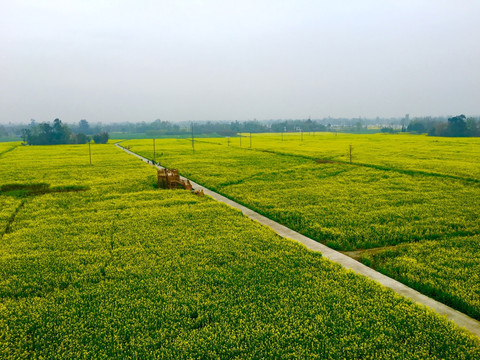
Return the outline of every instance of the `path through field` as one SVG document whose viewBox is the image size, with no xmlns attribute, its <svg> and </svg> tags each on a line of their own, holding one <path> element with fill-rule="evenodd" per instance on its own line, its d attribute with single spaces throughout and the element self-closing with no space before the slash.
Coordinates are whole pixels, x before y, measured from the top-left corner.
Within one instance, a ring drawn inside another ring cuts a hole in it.
<svg viewBox="0 0 480 360">
<path fill-rule="evenodd" d="M 353 259 L 320 243 L 274 221 L 207 188 L 190 180 L 195 190 L 203 190 L 205 194 L 234 208 L 238 209 L 249 218 L 269 227 L 279 235 L 299 242 L 305 245 L 308 249 L 319 252 L 326 258 L 340 264 L 346 268 L 352 270 L 357 273 L 368 277 L 391 289 L 397 293 L 434 310 L 438 313 L 445 316 L 458 325 L 465 328 L 480 338 L 480 322 L 456 310 L 420 293 L 413 289 L 389 277 L 384 275 Z M 139 158 L 148 163 L 152 163 L 149 160 L 127 149 L 116 143 L 115 145 L 126 152 Z"/>
</svg>

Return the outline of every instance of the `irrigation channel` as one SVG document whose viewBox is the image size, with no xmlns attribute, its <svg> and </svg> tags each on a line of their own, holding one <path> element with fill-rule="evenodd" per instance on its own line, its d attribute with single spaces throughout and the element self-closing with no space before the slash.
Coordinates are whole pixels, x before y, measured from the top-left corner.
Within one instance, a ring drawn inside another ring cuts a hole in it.
<svg viewBox="0 0 480 360">
<path fill-rule="evenodd" d="M 190 180 L 192 185 L 195 190 L 202 190 L 207 195 L 234 208 L 241 210 L 244 215 L 270 228 L 280 236 L 297 241 L 301 243 L 311 250 L 320 252 L 324 257 L 371 279 L 403 296 L 432 309 L 441 315 L 445 316 L 459 326 L 466 329 L 480 338 L 480 322 L 470 317 L 411 288 L 349 257 L 295 231 L 268 218 L 234 201 Z M 127 149 L 116 143 L 115 146 L 134 156 L 151 165 L 151 161 Z M 157 168 L 162 169 L 162 167 L 156 165 Z"/>
</svg>

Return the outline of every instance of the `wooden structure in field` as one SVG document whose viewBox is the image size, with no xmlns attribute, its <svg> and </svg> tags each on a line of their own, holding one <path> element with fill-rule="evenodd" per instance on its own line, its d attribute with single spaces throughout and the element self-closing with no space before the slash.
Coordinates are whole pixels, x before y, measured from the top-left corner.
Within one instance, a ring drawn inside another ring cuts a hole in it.
<svg viewBox="0 0 480 360">
<path fill-rule="evenodd" d="M 192 190 L 192 185 L 188 179 L 181 179 L 179 173 L 178 175 L 178 170 L 174 169 L 169 169 L 163 168 L 157 170 L 158 180 L 158 187 L 165 189 L 171 189 L 182 188 L 186 190 Z"/>
</svg>

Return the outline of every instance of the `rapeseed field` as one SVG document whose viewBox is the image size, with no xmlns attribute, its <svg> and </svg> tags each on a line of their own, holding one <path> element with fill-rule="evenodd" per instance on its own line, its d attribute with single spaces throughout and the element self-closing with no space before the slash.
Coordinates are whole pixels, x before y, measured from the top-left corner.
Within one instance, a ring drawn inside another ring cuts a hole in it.
<svg viewBox="0 0 480 360">
<path fill-rule="evenodd" d="M 249 133 L 240 138 L 220 138 L 195 140 L 195 153 L 188 139 L 156 140 L 156 160 L 167 167 L 178 168 L 182 174 L 283 224 L 330 247 L 347 252 L 375 249 L 364 253 L 364 263 L 480 320 L 480 282 L 475 280 L 480 272 L 480 259 L 477 255 L 480 231 L 480 140 L 476 138 L 440 138 L 405 134 L 397 135 L 364 135 L 321 133 L 303 134 L 252 134 L 251 149 Z M 122 143 L 141 154 L 153 159 L 152 140 L 133 140 Z M 419 255 L 427 250 L 432 256 Z M 415 266 L 405 265 L 405 258 Z M 349 157 L 352 145 L 352 165 Z M 456 252 L 452 259 L 452 246 Z"/>
<path fill-rule="evenodd" d="M 92 166 L 86 145 L 44 146 L 20 146 L 0 157 L 1 212 L 0 225 L 3 230 L 0 242 L 0 358 L 9 359 L 164 358 L 179 359 L 337 358 L 392 359 L 476 359 L 480 357 L 480 341 L 444 318 L 403 298 L 367 279 L 343 268 L 249 220 L 240 213 L 207 197 L 199 197 L 182 190 L 160 190 L 155 188 L 155 171 L 143 162 L 108 144 L 92 146 Z"/>
</svg>

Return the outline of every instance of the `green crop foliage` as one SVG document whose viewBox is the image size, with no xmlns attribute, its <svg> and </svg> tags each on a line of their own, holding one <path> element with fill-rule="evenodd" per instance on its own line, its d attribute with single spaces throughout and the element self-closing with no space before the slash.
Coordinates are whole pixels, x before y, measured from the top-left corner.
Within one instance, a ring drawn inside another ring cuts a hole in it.
<svg viewBox="0 0 480 360">
<path fill-rule="evenodd" d="M 338 163 L 318 163 L 312 158 L 287 153 L 281 141 L 276 140 L 277 150 L 284 153 L 244 149 L 219 143 L 217 139 L 199 140 L 194 154 L 188 140 L 157 140 L 157 161 L 166 166 L 178 168 L 182 174 L 310 237 L 337 249 L 346 250 L 377 247 L 421 240 L 480 233 L 480 223 L 477 216 L 480 211 L 480 183 L 473 180 L 431 174 L 427 175 L 408 169 L 397 171 L 379 169 L 380 165 L 371 164 L 367 166 Z M 152 144 L 146 140 L 124 142 L 133 150 L 149 158 L 153 158 Z M 261 137 L 257 135 L 255 142 L 261 142 Z M 242 140 L 248 144 L 248 137 Z"/>
<path fill-rule="evenodd" d="M 278 134 L 258 134 L 252 136 L 252 149 L 249 148 L 249 137 L 242 137 L 242 149 L 239 138 L 231 138 L 229 147 L 226 139 L 202 139 L 197 141 L 194 154 L 188 140 L 158 140 L 156 144 L 156 160 L 168 167 L 178 168 L 182 174 L 279 222 L 333 248 L 347 251 L 399 245 L 426 241 L 431 244 L 444 267 L 442 272 L 428 271 L 435 260 L 412 253 L 423 272 L 421 276 L 415 267 L 404 266 L 400 272 L 391 264 L 399 253 L 394 251 L 384 266 L 381 259 L 369 263 L 389 275 L 480 319 L 480 282 L 471 281 L 472 269 L 480 269 L 480 259 L 470 256 L 478 252 L 477 240 L 466 241 L 458 251 L 462 254 L 456 262 L 449 262 L 448 243 L 458 238 L 477 239 L 480 232 L 478 217 L 480 213 L 480 138 L 460 139 L 440 138 L 406 135 L 352 135 L 327 133 L 311 135 L 305 134 L 303 143 L 298 134 L 285 134 L 283 142 Z M 151 140 L 123 142 L 133 150 L 152 159 L 153 154 Z M 353 144 L 353 165 L 348 164 L 347 151 L 349 144 Z M 400 247 L 408 253 L 415 245 Z"/>
<path fill-rule="evenodd" d="M 480 138 L 447 138 L 402 134 L 379 134 L 367 135 L 324 133 L 304 133 L 302 142 L 300 134 L 285 134 L 283 142 L 280 134 L 266 134 L 252 135 L 252 147 L 256 149 L 297 155 L 310 158 L 327 159 L 343 162 L 349 162 L 349 146 L 352 145 L 352 159 L 353 163 L 369 165 L 387 170 L 401 170 L 413 173 L 422 173 L 480 180 Z M 217 143 L 227 144 L 226 140 L 214 139 Z M 248 147 L 250 143 L 244 140 L 243 146 Z M 232 140 L 232 144 L 238 145 L 238 141 Z"/>
<path fill-rule="evenodd" d="M 461 237 L 435 241 L 425 241 L 372 252 L 363 253 L 363 261 L 389 276 L 398 279 L 404 283 L 420 291 L 468 314 L 480 320 L 480 299 L 478 287 L 480 282 L 480 235 L 470 237 Z"/>
<path fill-rule="evenodd" d="M 51 188 L 88 187 L 85 191 L 35 193 L 22 197 L 1 193 L 2 219 L 18 209 L 19 200 L 24 202 L 0 242 L 0 359 L 164 358 L 181 359 L 236 358 L 240 359 L 279 358 L 447 359 L 475 359 L 480 357 L 480 341 L 438 315 L 403 298 L 367 279 L 343 268 L 249 220 L 240 213 L 207 197 L 197 197 L 183 190 L 155 190 L 155 172 L 151 167 L 107 144 L 92 147 L 93 165 L 89 166 L 88 149 L 83 145 L 62 146 L 20 147 L 0 159 L 0 186 L 15 184 L 48 184 Z"/>
</svg>

